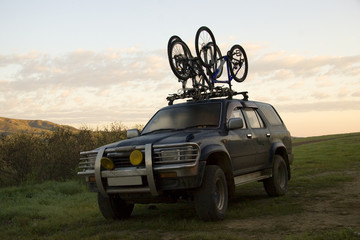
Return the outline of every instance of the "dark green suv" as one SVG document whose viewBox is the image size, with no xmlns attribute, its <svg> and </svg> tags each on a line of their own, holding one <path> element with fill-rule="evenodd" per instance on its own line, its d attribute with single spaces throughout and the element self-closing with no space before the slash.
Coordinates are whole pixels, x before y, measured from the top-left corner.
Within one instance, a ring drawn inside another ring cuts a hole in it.
<svg viewBox="0 0 360 240">
<path fill-rule="evenodd" d="M 98 193 L 99 208 L 106 219 L 122 219 L 130 217 L 135 203 L 141 203 L 176 202 L 179 198 L 194 201 L 197 215 L 203 220 L 212 221 L 223 219 L 226 213 L 229 199 L 233 194 L 237 185 L 258 181 L 262 181 L 269 196 L 278 196 L 286 194 L 290 173 L 290 165 L 293 160 L 291 137 L 282 120 L 274 108 L 268 104 L 254 101 L 230 99 L 197 100 L 167 106 L 159 110 L 150 120 L 140 134 L 138 130 L 128 130 L 128 139 L 104 146 L 94 150 L 81 153 L 80 168 L 78 174 L 85 177 L 90 190 Z"/>
</svg>

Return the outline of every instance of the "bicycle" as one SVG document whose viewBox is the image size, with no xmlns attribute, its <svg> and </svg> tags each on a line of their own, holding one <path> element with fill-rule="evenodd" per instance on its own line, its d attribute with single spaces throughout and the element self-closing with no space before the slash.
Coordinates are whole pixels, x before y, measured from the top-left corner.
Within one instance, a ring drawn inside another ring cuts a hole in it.
<svg viewBox="0 0 360 240">
<path fill-rule="evenodd" d="M 195 37 L 195 48 L 197 57 L 193 57 L 189 48 L 178 36 L 173 36 L 169 39 L 168 46 L 168 57 L 171 68 L 174 73 L 182 83 L 184 93 L 190 90 L 185 87 L 188 79 L 192 79 L 193 92 L 197 92 L 195 97 L 202 93 L 212 92 L 216 83 L 228 83 L 231 91 L 231 82 L 233 79 L 238 82 L 244 81 L 247 75 L 248 67 L 247 57 L 243 48 L 239 45 L 235 45 L 229 50 L 225 56 L 222 56 L 220 49 L 216 44 L 214 36 L 210 29 L 204 26 L 199 28 Z M 222 74 L 225 62 L 227 67 L 228 76 L 227 80 L 217 80 Z"/>
<path fill-rule="evenodd" d="M 182 83 L 183 89 L 188 79 L 192 78 L 192 87 L 197 90 L 205 91 L 212 90 L 213 86 L 207 75 L 204 70 L 198 58 L 192 56 L 191 52 L 186 43 L 182 41 L 179 37 L 175 36 L 170 38 L 168 45 L 168 56 L 171 68 L 174 73 Z"/>
</svg>

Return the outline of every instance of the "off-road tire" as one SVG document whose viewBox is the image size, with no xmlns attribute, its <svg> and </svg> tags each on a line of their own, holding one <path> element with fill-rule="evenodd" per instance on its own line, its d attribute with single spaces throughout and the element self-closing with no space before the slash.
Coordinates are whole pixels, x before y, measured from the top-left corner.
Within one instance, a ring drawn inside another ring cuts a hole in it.
<svg viewBox="0 0 360 240">
<path fill-rule="evenodd" d="M 194 196 L 195 206 L 196 212 L 200 219 L 207 221 L 213 221 L 222 220 L 225 216 L 227 210 L 228 202 L 228 192 L 226 178 L 224 173 L 222 169 L 215 165 L 206 166 L 204 175 L 201 187 L 197 191 Z"/>
<path fill-rule="evenodd" d="M 129 218 L 133 210 L 134 206 L 134 204 L 127 203 L 127 202 L 122 199 L 116 194 L 110 195 L 107 197 L 104 196 L 100 193 L 98 193 L 98 202 L 99 208 L 101 212 L 105 219 L 112 220 L 118 220 L 125 219 Z"/>
<path fill-rule="evenodd" d="M 191 71 L 190 67 L 189 62 L 192 57 L 190 50 L 186 44 L 187 43 L 183 42 L 180 38 L 173 37 L 175 38 L 170 41 L 169 39 L 168 52 L 168 58 L 170 66 L 173 72 L 178 79 L 182 80 L 186 80 L 190 77 Z"/>
<path fill-rule="evenodd" d="M 239 45 L 237 44 L 232 47 L 228 53 L 228 58 L 230 65 L 230 71 L 231 75 L 235 81 L 239 82 L 243 82 L 247 76 L 248 72 L 248 62 L 246 54 L 244 49 Z"/>
<path fill-rule="evenodd" d="M 269 196 L 280 196 L 284 195 L 287 191 L 289 175 L 287 166 L 282 156 L 278 155 L 275 155 L 273 165 L 273 173 L 271 178 L 266 179 L 263 181 L 264 187 L 266 191 Z"/>
<path fill-rule="evenodd" d="M 207 68 L 212 68 L 216 69 L 217 57 L 216 55 L 217 53 L 215 49 L 216 48 L 216 44 L 214 35 L 208 27 L 204 26 L 199 28 L 196 34 L 195 39 L 195 46 L 196 56 L 198 57 L 201 64 L 202 65 Z M 211 50 L 208 50 L 204 51 L 204 47 L 205 49 L 209 48 Z"/>
</svg>

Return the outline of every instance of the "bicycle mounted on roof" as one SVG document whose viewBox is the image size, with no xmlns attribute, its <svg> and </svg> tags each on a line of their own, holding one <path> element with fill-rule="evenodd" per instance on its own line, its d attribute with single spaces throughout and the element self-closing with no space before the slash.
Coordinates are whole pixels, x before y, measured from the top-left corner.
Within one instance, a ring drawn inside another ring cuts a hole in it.
<svg viewBox="0 0 360 240">
<path fill-rule="evenodd" d="M 234 95 L 242 94 L 245 100 L 248 100 L 247 92 L 236 92 L 231 89 L 231 81 L 234 80 L 238 82 L 244 81 L 248 72 L 248 62 L 246 54 L 243 48 L 237 44 L 230 49 L 224 57 L 215 41 L 214 35 L 209 28 L 203 26 L 198 29 L 195 38 L 195 43 L 196 57 L 193 57 L 189 48 L 185 42 L 179 37 L 174 35 L 168 40 L 168 57 L 171 69 L 182 84 L 182 87 L 177 94 L 173 94 L 167 97 L 170 106 L 174 100 L 186 98 L 192 98 L 195 100 L 208 99 L 214 97 L 221 97 L 226 96 L 230 98 Z M 223 72 L 223 67 L 226 62 L 227 80 L 219 80 Z M 224 83 L 229 85 L 228 89 L 219 86 L 215 87 L 216 83 Z M 185 86 L 190 78 L 192 87 L 188 88 Z"/>
</svg>

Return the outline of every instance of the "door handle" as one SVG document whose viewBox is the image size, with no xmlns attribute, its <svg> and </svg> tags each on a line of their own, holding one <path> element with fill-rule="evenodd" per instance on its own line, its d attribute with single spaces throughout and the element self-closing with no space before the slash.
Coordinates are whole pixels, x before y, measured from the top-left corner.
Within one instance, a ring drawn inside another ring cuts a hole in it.
<svg viewBox="0 0 360 240">
<path fill-rule="evenodd" d="M 268 133 L 267 132 L 266 137 L 270 137 L 271 135 L 272 134 Z"/>
<path fill-rule="evenodd" d="M 250 134 L 247 134 L 247 138 L 252 138 L 252 134 L 248 133 Z"/>
</svg>

